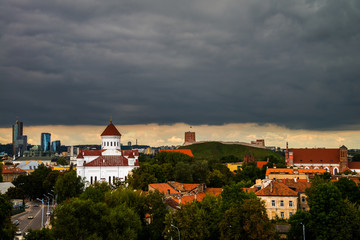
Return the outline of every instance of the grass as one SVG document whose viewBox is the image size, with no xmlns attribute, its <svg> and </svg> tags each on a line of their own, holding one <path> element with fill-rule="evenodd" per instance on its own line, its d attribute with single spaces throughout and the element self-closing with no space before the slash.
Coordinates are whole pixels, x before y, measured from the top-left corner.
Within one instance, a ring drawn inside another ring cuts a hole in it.
<svg viewBox="0 0 360 240">
<path fill-rule="evenodd" d="M 255 161 L 261 161 L 266 160 L 266 156 L 274 156 L 280 159 L 284 158 L 283 156 L 270 150 L 252 147 L 236 144 L 223 144 L 219 142 L 207 142 L 205 143 L 198 143 L 186 146 L 180 147 L 180 149 L 191 149 L 195 159 L 200 160 L 218 160 L 224 157 L 230 156 L 232 155 L 238 158 L 242 161 L 244 157 L 244 155 L 249 153 L 254 154 Z"/>
</svg>

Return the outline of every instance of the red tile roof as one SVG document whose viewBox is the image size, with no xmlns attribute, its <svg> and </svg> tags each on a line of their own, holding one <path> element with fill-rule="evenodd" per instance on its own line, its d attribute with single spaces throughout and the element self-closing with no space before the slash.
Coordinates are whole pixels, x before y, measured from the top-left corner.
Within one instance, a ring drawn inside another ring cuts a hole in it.
<svg viewBox="0 0 360 240">
<path fill-rule="evenodd" d="M 243 191 L 247 193 L 254 192 L 258 191 L 257 190 L 256 188 L 243 188 Z"/>
<path fill-rule="evenodd" d="M 221 193 L 223 189 L 221 188 L 206 188 L 204 192 L 207 194 L 212 194 L 216 196 L 218 196 L 220 193 L 221 195 Z"/>
<path fill-rule="evenodd" d="M 268 186 L 260 190 L 255 193 L 258 196 L 297 196 L 298 194 L 297 192 L 292 190 L 287 186 L 285 184 L 274 181 L 272 181 Z"/>
<path fill-rule="evenodd" d="M 167 183 L 152 183 L 154 184 L 149 184 L 149 186 L 150 186 L 156 190 L 160 191 L 158 192 L 165 194 L 163 195 L 168 195 L 169 193 L 168 189 L 169 191 L 170 189 L 170 195 L 175 194 L 179 194 L 179 192 L 173 188 Z"/>
<path fill-rule="evenodd" d="M 360 162 L 349 162 L 348 165 L 349 168 L 352 169 L 360 169 Z"/>
<path fill-rule="evenodd" d="M 177 190 L 183 192 L 188 192 L 198 187 L 200 185 L 198 184 L 193 184 L 181 183 L 173 181 L 169 182 L 168 183 L 168 184 Z"/>
<path fill-rule="evenodd" d="M 129 156 L 131 153 L 135 156 L 139 156 L 139 154 L 138 150 L 122 150 L 122 154 L 125 156 Z"/>
<path fill-rule="evenodd" d="M 80 153 L 78 154 L 82 154 L 84 156 L 101 156 L 102 150 L 80 150 Z"/>
<path fill-rule="evenodd" d="M 113 124 L 111 120 L 109 124 L 106 128 L 101 135 L 102 136 L 121 136 L 120 132 L 117 129 Z"/>
<path fill-rule="evenodd" d="M 303 149 L 303 148 L 299 149 L 294 148 L 290 149 L 289 150 L 293 152 L 293 158 L 294 158 L 293 162 L 297 164 L 306 163 L 331 163 L 339 163 L 340 159 L 340 149 L 333 149 L 311 148 L 307 149 L 307 148 Z"/>
<path fill-rule="evenodd" d="M 258 168 L 262 168 L 263 166 L 267 164 L 267 161 L 257 161 L 256 163 Z"/>
<path fill-rule="evenodd" d="M 17 167 L 7 165 L 3 165 L 2 168 L 2 173 L 5 174 L 24 174 L 27 172 Z"/>
<path fill-rule="evenodd" d="M 161 149 L 160 152 L 177 152 L 185 154 L 191 157 L 194 157 L 192 151 L 189 149 Z"/>
<path fill-rule="evenodd" d="M 282 168 L 268 168 L 266 172 L 267 177 L 270 174 L 284 173 L 287 174 L 297 174 L 294 172 L 298 171 L 299 174 L 304 173 L 304 174 L 319 173 L 324 173 L 327 171 L 324 169 L 300 169 Z"/>
<path fill-rule="evenodd" d="M 285 184 L 286 186 L 294 188 L 293 191 L 295 188 L 295 191 L 300 192 L 305 192 L 305 189 L 311 187 L 311 183 L 309 182 L 307 182 L 306 179 L 302 179 L 306 181 L 305 182 L 303 181 L 298 181 L 301 179 L 297 179 L 296 183 L 294 179 L 277 179 L 277 183 L 278 182 Z"/>
<path fill-rule="evenodd" d="M 128 163 L 128 159 L 122 156 L 101 156 L 88 163 L 84 164 L 84 166 L 129 166 Z"/>
</svg>

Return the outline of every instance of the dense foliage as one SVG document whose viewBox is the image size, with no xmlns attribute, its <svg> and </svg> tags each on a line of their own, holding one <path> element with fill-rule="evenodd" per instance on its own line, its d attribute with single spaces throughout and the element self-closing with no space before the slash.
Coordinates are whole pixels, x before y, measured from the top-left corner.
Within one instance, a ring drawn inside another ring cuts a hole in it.
<svg viewBox="0 0 360 240">
<path fill-rule="evenodd" d="M 353 181 L 346 178 L 340 178 L 338 182 L 331 182 L 327 177 L 316 177 L 312 182 L 312 186 L 306 190 L 308 204 L 310 208 L 310 212 L 299 211 L 290 218 L 289 222 L 292 227 L 289 235 L 289 239 L 302 239 L 303 223 L 305 226 L 307 239 L 357 239 L 360 235 L 360 210 L 358 204 L 360 200 L 360 192 L 359 188 Z"/>
<path fill-rule="evenodd" d="M 12 205 L 9 200 L 6 196 L 0 193 L 0 240 L 13 239 L 14 231 L 15 230 L 12 223 L 11 222 L 11 215 Z"/>
</svg>

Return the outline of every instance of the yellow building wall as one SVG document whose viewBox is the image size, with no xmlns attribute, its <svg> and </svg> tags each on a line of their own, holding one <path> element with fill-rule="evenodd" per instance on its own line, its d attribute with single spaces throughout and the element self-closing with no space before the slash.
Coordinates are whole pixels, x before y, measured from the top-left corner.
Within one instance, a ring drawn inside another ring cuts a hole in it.
<svg viewBox="0 0 360 240">
<path fill-rule="evenodd" d="M 278 196 L 258 196 L 265 204 L 265 206 L 269 219 L 275 219 L 277 215 L 280 219 L 281 217 L 281 213 L 284 213 L 284 219 L 289 219 L 291 215 L 291 214 L 295 214 L 298 208 L 298 197 Z M 275 206 L 272 206 L 272 201 L 274 200 L 275 202 Z M 292 206 L 288 206 L 290 201 L 292 201 Z M 281 199 L 285 205 L 281 206 L 281 204 Z"/>
</svg>

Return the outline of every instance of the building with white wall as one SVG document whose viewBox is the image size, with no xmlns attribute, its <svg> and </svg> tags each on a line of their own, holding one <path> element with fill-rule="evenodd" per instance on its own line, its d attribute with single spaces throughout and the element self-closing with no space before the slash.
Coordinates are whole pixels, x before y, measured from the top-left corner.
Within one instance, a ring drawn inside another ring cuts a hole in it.
<svg viewBox="0 0 360 240">
<path fill-rule="evenodd" d="M 85 181 L 89 184 L 99 181 L 105 181 L 112 184 L 117 178 L 124 181 L 134 168 L 139 166 L 138 158 L 139 154 L 137 150 L 129 150 L 121 151 L 121 134 L 113 124 L 111 120 L 109 124 L 105 129 L 101 135 L 101 150 L 80 150 L 80 151 L 76 159 L 77 163 L 77 175 L 85 179 Z"/>
</svg>

